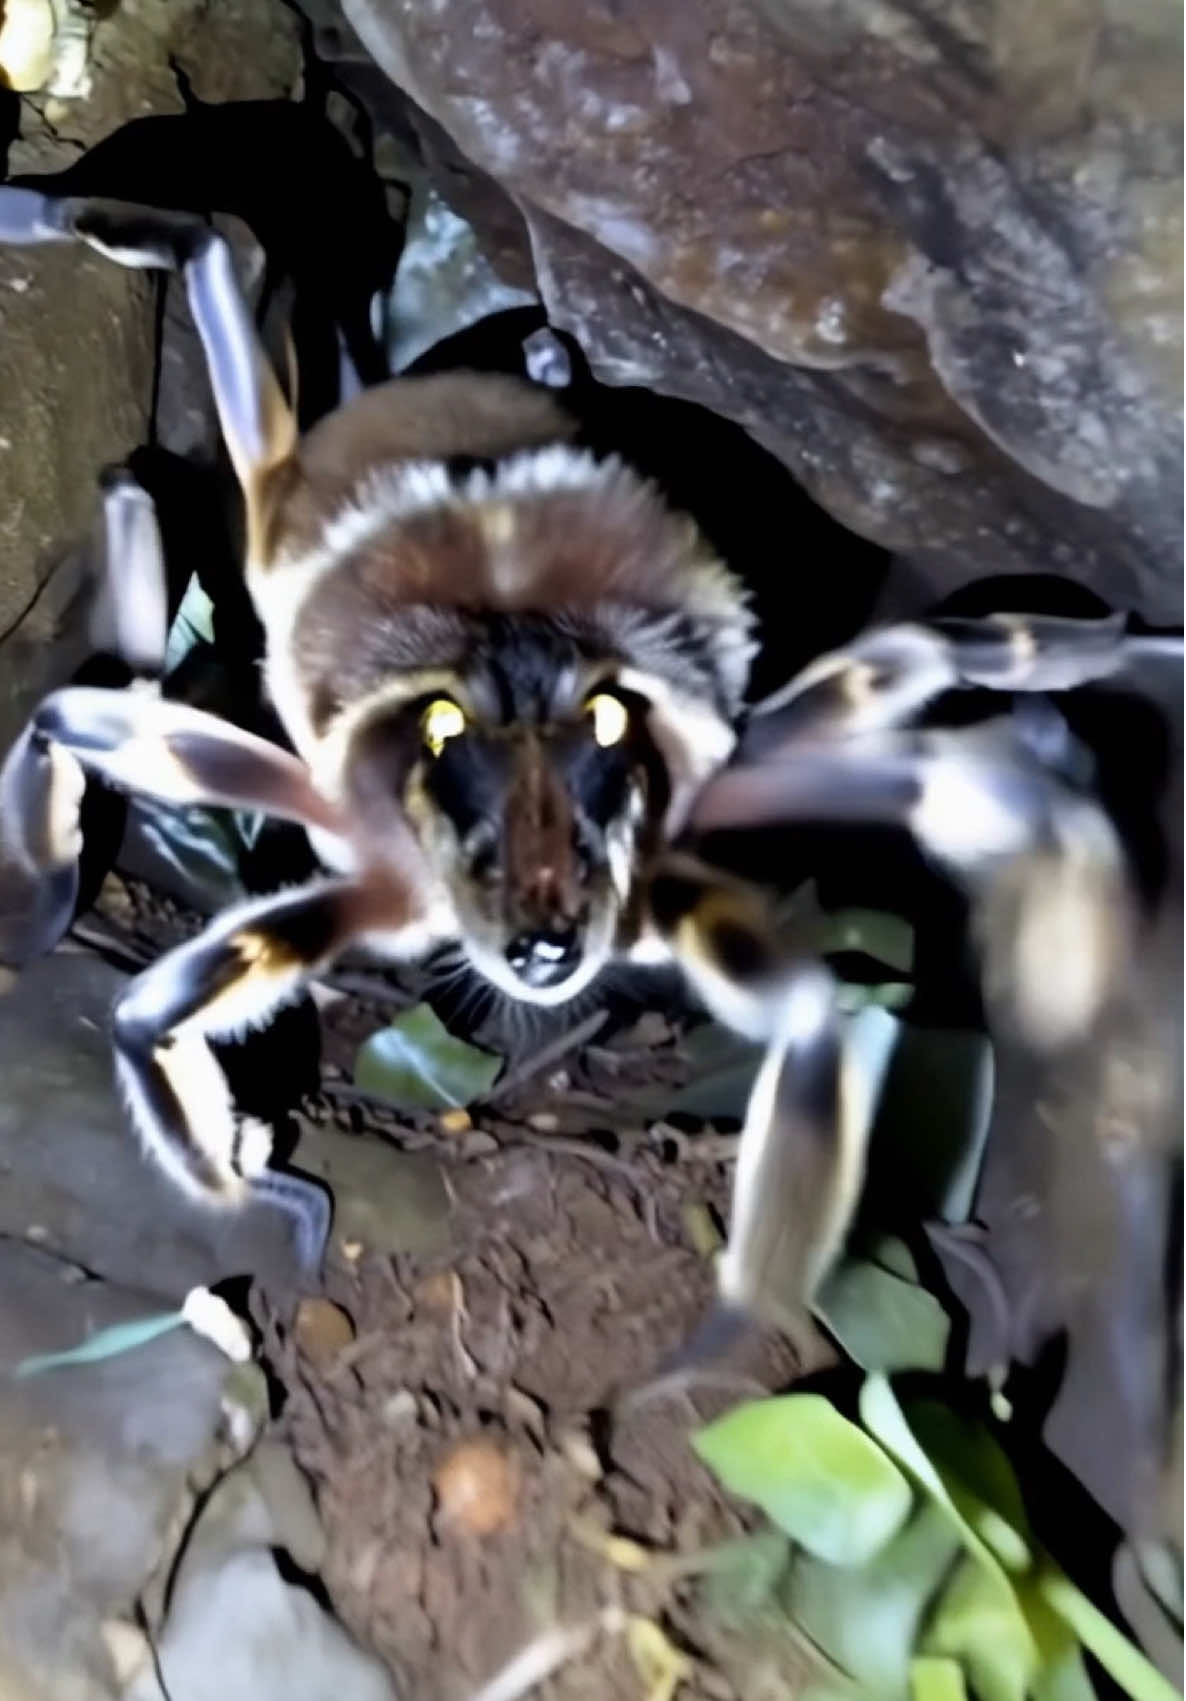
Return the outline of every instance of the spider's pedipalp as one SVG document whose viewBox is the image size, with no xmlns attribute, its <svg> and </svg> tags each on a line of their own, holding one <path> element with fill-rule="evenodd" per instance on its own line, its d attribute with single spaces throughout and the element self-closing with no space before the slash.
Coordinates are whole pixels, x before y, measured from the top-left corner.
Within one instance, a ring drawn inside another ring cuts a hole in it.
<svg viewBox="0 0 1186 1701">
<path fill-rule="evenodd" d="M 767 1051 L 750 1096 L 738 1157 L 727 1247 L 718 1264 L 718 1293 L 723 1308 L 800 1332 L 819 1284 L 840 1249 L 859 1195 L 872 1107 L 854 1075 L 832 974 L 819 963 L 783 956 L 774 919 L 755 890 L 706 869 L 685 856 L 661 863 L 650 886 L 650 916 L 654 929 L 711 1013 L 734 1030 L 766 1043 Z"/>
<path fill-rule="evenodd" d="M 833 977 L 819 964 L 803 964 L 787 974 L 778 999 L 774 1033 L 751 1093 L 738 1151 L 727 1245 L 718 1263 L 718 1292 L 724 1305 L 797 1334 L 825 1276 L 841 1250 L 860 1195 L 873 1108 L 861 1082 L 858 1060 L 846 1040 Z"/>
<path fill-rule="evenodd" d="M 389 943 L 404 929 L 417 952 L 422 946 L 421 918 L 413 893 L 383 880 L 320 881 L 281 895 L 242 904 L 223 914 L 195 940 L 175 949 L 129 984 L 116 1006 L 113 1022 L 117 1074 L 145 1150 L 188 1195 L 211 1205 L 237 1206 L 256 1193 L 294 1214 L 303 1258 L 318 1262 L 329 1222 L 325 1197 L 310 1183 L 266 1170 L 271 1138 L 261 1124 L 236 1113 L 226 1080 L 208 1042 L 233 1037 L 266 1021 L 279 1008 L 299 996 L 306 981 L 367 930 L 382 929 Z"/>
</svg>

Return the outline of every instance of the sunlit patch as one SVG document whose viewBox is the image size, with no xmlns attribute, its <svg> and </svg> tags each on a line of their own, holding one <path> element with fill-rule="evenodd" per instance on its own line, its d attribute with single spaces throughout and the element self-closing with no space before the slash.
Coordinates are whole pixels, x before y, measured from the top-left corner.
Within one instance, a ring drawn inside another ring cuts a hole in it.
<svg viewBox="0 0 1186 1701">
<path fill-rule="evenodd" d="M 624 704 L 615 696 L 605 692 L 593 695 L 586 704 L 586 710 L 592 719 L 595 742 L 603 749 L 619 744 L 625 736 L 629 725 L 629 714 Z"/>
<path fill-rule="evenodd" d="M 461 708 L 449 698 L 439 698 L 433 700 L 424 711 L 421 720 L 421 729 L 424 743 L 434 756 L 440 756 L 446 742 L 464 733 L 466 725 L 466 718 Z"/>
</svg>

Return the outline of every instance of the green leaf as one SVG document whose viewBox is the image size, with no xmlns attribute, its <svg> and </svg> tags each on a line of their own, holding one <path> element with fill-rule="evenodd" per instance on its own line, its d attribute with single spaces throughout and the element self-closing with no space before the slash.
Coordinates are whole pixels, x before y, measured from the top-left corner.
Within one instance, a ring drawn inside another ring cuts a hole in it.
<svg viewBox="0 0 1186 1701">
<path fill-rule="evenodd" d="M 1096 1692 L 1086 1669 L 1078 1637 L 1049 1609 L 1042 1596 L 1033 1575 L 1015 1580 L 1017 1596 L 1038 1649 L 1039 1671 L 1031 1686 L 1031 1701 L 1097 1701 Z"/>
<path fill-rule="evenodd" d="M 815 1556 L 837 1566 L 860 1566 L 878 1552 L 902 1525 L 911 1507 L 911 1492 L 904 1477 L 880 1449 L 820 1395 L 795 1394 L 742 1404 L 693 1436 L 695 1450 L 729 1490 L 758 1504 L 789 1537 Z"/>
<path fill-rule="evenodd" d="M 165 671 L 171 674 L 197 643 L 213 644 L 213 606 L 195 574 L 187 586 L 167 637 L 165 660 Z"/>
<path fill-rule="evenodd" d="M 452 1036 L 428 1004 L 420 1004 L 401 1013 L 389 1026 L 370 1037 L 360 1048 L 355 1061 L 354 1079 L 357 1086 L 397 1106 L 433 1109 L 460 1108 L 469 1105 L 491 1087 L 501 1068 L 503 1060 Z"/>
<path fill-rule="evenodd" d="M 910 974 L 914 961 L 914 930 L 908 922 L 890 913 L 854 908 L 824 913 L 815 948 L 820 954 L 861 953 L 904 974 Z"/>
<path fill-rule="evenodd" d="M 906 1242 L 895 1236 L 882 1235 L 876 1237 L 864 1248 L 870 1260 L 879 1267 L 897 1276 L 904 1281 L 918 1284 L 919 1273 L 916 1259 Z"/>
<path fill-rule="evenodd" d="M 910 1672 L 911 1701 L 966 1701 L 966 1689 L 962 1670 L 956 1660 L 923 1656 L 912 1661 Z"/>
<path fill-rule="evenodd" d="M 704 1579 L 704 1598 L 709 1609 L 725 1623 L 731 1624 L 746 1620 L 766 1606 L 786 1573 L 790 1561 L 791 1545 L 785 1533 L 767 1525 L 750 1536 L 723 1546 L 714 1554 L 712 1564 Z"/>
<path fill-rule="evenodd" d="M 914 959 L 914 930 L 908 922 L 895 914 L 859 908 L 850 908 L 829 912 L 821 907 L 816 883 L 808 880 L 779 906 L 780 932 L 793 954 L 818 954 L 861 953 L 906 975 L 912 970 Z"/>
<path fill-rule="evenodd" d="M 961 1655 L 981 1701 L 1023 1701 L 1028 1683 L 1038 1674 L 1038 1650 L 1009 1580 L 992 1550 L 960 1511 L 940 1473 L 917 1441 L 884 1375 L 869 1375 L 860 1394 L 860 1412 L 866 1427 L 944 1513 L 968 1556 L 940 1602 L 927 1651 Z"/>
<path fill-rule="evenodd" d="M 971 1550 L 965 1554 L 932 1615 L 925 1638 L 925 1650 L 961 1660 L 977 1695 L 985 1701 L 1023 1701 L 1038 1668 L 1036 1647 L 1012 1589 L 1001 1587 L 999 1580 Z"/>
<path fill-rule="evenodd" d="M 134 804 L 144 838 L 158 858 L 172 871 L 173 880 L 194 904 L 211 911 L 237 901 L 246 895 L 239 868 L 242 851 L 252 842 L 245 825 L 253 819 L 244 812 L 176 806 L 138 796 Z"/>
<path fill-rule="evenodd" d="M 837 989 L 837 1003 L 844 1012 L 851 1014 L 870 1007 L 891 1010 L 899 1010 L 909 1004 L 914 995 L 914 988 L 911 983 L 899 982 L 887 982 L 876 984 L 850 982 L 840 982 Z"/>
<path fill-rule="evenodd" d="M 1035 1586 L 1044 1604 L 1062 1620 L 1132 1701 L 1181 1701 L 1180 1693 L 1066 1576 L 1050 1564 L 1037 1578 Z"/>
<path fill-rule="evenodd" d="M 632 1095 L 630 1102 L 643 1114 L 660 1117 L 676 1112 L 704 1118 L 744 1116 L 752 1087 L 765 1049 L 741 1038 L 721 1025 L 709 1021 L 689 1031 L 680 1044 L 690 1061 L 692 1073 L 684 1086 L 677 1088 L 666 1086 L 648 1087 Z"/>
<path fill-rule="evenodd" d="M 784 1608 L 828 1658 L 852 1677 L 865 1701 L 906 1701 L 911 1662 L 927 1607 L 962 1551 L 959 1539 L 940 1509 L 924 1501 L 894 1538 L 865 1566 L 842 1569 L 798 1553 L 783 1592 Z"/>
<path fill-rule="evenodd" d="M 1019 1486 L 1007 1456 L 983 1424 L 965 1419 L 935 1401 L 918 1401 L 906 1406 L 906 1419 L 916 1439 L 940 1475 L 957 1509 L 1009 1572 L 1027 1571 L 1033 1562 L 1033 1542 Z"/>
<path fill-rule="evenodd" d="M 13 1379 L 22 1380 L 54 1369 L 97 1362 L 131 1351 L 181 1326 L 186 1321 L 183 1312 L 179 1310 L 121 1322 L 97 1331 L 76 1347 L 26 1358 L 15 1366 L 12 1372 Z"/>
<path fill-rule="evenodd" d="M 848 1257 L 826 1278 L 814 1309 L 849 1357 L 866 1370 L 941 1370 L 944 1362 L 951 1323 L 936 1297 L 917 1283 L 904 1280 L 872 1261 Z"/>
</svg>

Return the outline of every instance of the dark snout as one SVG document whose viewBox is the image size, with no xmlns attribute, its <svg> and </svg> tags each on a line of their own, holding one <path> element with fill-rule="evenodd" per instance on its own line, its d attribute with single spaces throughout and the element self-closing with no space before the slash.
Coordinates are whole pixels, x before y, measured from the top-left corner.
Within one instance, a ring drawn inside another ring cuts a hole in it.
<svg viewBox="0 0 1186 1701">
<path fill-rule="evenodd" d="M 578 965 L 587 910 L 573 804 L 567 787 L 538 738 L 527 738 L 518 752 L 507 797 L 504 844 L 505 885 L 509 941 L 505 953 L 510 967 L 525 984 L 536 989 L 558 985 L 568 978 Z"/>
</svg>

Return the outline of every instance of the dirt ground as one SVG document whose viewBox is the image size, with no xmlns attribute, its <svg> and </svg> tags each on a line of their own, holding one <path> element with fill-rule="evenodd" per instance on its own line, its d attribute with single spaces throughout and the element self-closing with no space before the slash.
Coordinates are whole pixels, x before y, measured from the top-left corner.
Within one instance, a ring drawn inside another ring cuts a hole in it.
<svg viewBox="0 0 1186 1701">
<path fill-rule="evenodd" d="M 447 1246 L 430 1256 L 389 1255 L 335 1232 L 320 1296 L 259 1295 L 265 1362 L 274 1380 L 273 1434 L 288 1446 L 312 1484 L 327 1539 L 327 1563 L 315 1583 L 351 1632 L 388 1663 L 403 1693 L 420 1701 L 466 1701 L 541 1633 L 572 1632 L 574 1652 L 535 1693 L 562 1701 L 599 1701 L 664 1694 L 627 1633 L 594 1631 L 607 1611 L 655 1624 L 690 1662 L 680 1695 L 721 1701 L 743 1694 L 725 1674 L 700 1609 L 694 1555 L 743 1532 L 744 1524 L 689 1448 L 689 1434 L 738 1399 L 786 1386 L 800 1367 L 786 1343 L 752 1335 L 675 1387 L 643 1392 L 712 1307 L 711 1247 L 723 1221 L 735 1135 L 684 1117 L 680 1128 L 645 1117 L 633 1102 L 687 1074 L 680 1014 L 587 1012 L 567 1030 L 523 1038 L 489 1104 L 450 1129 L 430 1114 L 399 1116 L 350 1085 L 354 1048 L 412 995 L 370 970 L 349 965 L 322 988 L 322 1091 L 304 1099 L 295 1119 L 304 1134 L 328 1126 L 361 1142 L 430 1154 L 440 1166 L 450 1205 Z M 132 959 L 192 933 L 198 919 L 139 883 L 110 879 L 91 925 Z M 640 1571 L 638 1552 L 609 1538 L 626 1538 L 655 1557 Z"/>
</svg>

